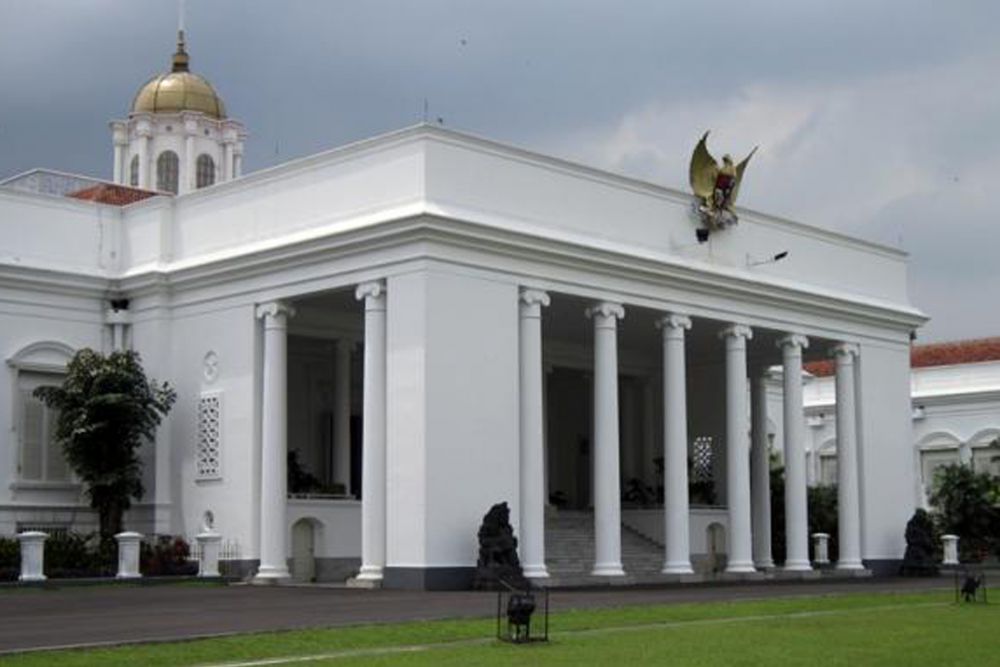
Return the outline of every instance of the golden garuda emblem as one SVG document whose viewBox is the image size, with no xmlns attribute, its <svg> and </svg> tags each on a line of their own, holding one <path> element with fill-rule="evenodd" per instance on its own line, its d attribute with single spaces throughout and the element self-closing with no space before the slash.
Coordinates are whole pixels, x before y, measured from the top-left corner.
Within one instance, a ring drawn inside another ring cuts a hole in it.
<svg viewBox="0 0 1000 667">
<path fill-rule="evenodd" d="M 690 183 L 693 191 L 697 198 L 697 210 L 707 231 L 717 231 L 736 224 L 738 220 L 734 207 L 745 168 L 757 149 L 756 147 L 737 165 L 729 154 L 723 155 L 721 167 L 709 152 L 706 143 L 709 132 L 706 132 L 698 143 L 692 155 L 690 166 Z"/>
</svg>

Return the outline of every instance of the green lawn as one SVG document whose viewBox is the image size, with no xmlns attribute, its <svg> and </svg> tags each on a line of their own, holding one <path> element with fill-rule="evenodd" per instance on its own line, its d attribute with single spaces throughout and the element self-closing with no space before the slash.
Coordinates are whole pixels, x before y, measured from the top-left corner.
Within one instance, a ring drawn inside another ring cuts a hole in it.
<svg viewBox="0 0 1000 667">
<path fill-rule="evenodd" d="M 794 665 L 1000 665 L 1000 605 L 954 605 L 952 593 L 867 595 L 860 594 L 754 601 L 638 607 L 560 613 L 551 618 L 552 641 L 548 645 L 512 646 L 489 640 L 494 630 L 494 621 L 442 621 L 247 635 L 208 640 L 104 649 L 23 654 L 5 659 L 4 665 L 204 665 L 289 657 L 300 659 L 285 664 L 392 665 L 629 665 Z"/>
</svg>

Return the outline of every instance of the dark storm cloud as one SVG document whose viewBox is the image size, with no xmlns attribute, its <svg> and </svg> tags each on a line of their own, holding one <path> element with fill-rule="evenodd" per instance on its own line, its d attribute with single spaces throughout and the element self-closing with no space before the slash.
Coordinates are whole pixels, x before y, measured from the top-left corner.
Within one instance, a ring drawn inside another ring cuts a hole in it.
<svg viewBox="0 0 1000 667">
<path fill-rule="evenodd" d="M 743 195 L 746 205 L 904 246 L 913 253 L 913 301 L 933 315 L 948 312 L 925 331 L 926 338 L 1000 333 L 1000 322 L 977 317 L 971 298 L 965 317 L 958 317 L 954 294 L 977 286 L 1000 291 L 999 273 L 965 262 L 966 244 L 996 246 L 996 206 L 976 188 L 1000 178 L 997 124 L 1000 96 L 994 83 L 1000 59 L 994 31 L 1000 17 L 1000 2 L 716 2 L 712 3 L 544 1 L 287 1 L 187 0 L 187 24 L 193 69 L 210 79 L 251 133 L 245 166 L 253 169 L 422 120 L 425 98 L 431 120 L 442 117 L 446 125 L 682 187 L 686 162 L 693 139 L 710 126 L 717 150 L 738 152 L 762 144 Z M 109 176 L 111 151 L 107 120 L 123 117 L 135 92 L 146 79 L 167 67 L 173 47 L 177 4 L 170 0 L 0 0 L 0 176 L 39 166 Z"/>
</svg>

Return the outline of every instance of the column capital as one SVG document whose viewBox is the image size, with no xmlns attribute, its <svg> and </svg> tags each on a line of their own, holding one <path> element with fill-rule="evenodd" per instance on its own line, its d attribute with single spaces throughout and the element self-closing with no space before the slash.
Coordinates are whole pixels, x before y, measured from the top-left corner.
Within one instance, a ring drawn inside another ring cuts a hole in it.
<svg viewBox="0 0 1000 667">
<path fill-rule="evenodd" d="M 782 349 L 789 347 L 793 347 L 801 349 L 805 349 L 809 347 L 809 339 L 804 335 L 796 333 L 788 333 L 780 338 L 777 342 L 777 346 Z"/>
<path fill-rule="evenodd" d="M 656 320 L 656 327 L 663 330 L 665 335 L 669 330 L 690 330 L 692 326 L 692 321 L 690 317 L 679 313 L 667 313 Z"/>
<path fill-rule="evenodd" d="M 592 306 L 587 308 L 585 312 L 586 317 L 590 318 L 594 318 L 598 317 L 607 318 L 623 319 L 625 315 L 624 307 L 619 303 L 604 301 L 596 303 Z"/>
<path fill-rule="evenodd" d="M 384 281 L 379 280 L 360 283 L 355 290 L 355 298 L 360 301 L 364 300 L 369 307 L 375 304 L 371 303 L 386 294 L 386 286 Z"/>
<path fill-rule="evenodd" d="M 732 337 L 737 338 L 742 338 L 748 340 L 752 339 L 753 334 L 752 330 L 748 325 L 733 323 L 723 328 L 719 333 L 719 338 L 728 338 Z"/>
<path fill-rule="evenodd" d="M 829 356 L 839 359 L 842 357 L 855 357 L 859 356 L 859 347 L 856 343 L 841 342 L 832 347 L 829 352 Z"/>
<path fill-rule="evenodd" d="M 550 305 L 551 300 L 547 292 L 541 290 L 529 288 L 521 288 L 519 295 L 519 299 L 522 305 L 530 306 L 537 305 L 546 307 Z"/>
<path fill-rule="evenodd" d="M 263 319 L 267 322 L 272 321 L 280 316 L 286 317 L 293 317 L 296 311 L 291 305 L 283 301 L 278 300 L 257 305 L 255 312 L 256 318 Z"/>
</svg>

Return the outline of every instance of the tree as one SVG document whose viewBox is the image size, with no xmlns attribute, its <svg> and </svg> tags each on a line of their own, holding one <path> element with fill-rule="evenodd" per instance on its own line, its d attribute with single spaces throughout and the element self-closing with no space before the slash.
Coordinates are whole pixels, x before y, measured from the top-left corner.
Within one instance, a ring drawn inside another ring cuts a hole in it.
<svg viewBox="0 0 1000 667">
<path fill-rule="evenodd" d="M 996 506 L 1000 496 L 1000 479 L 988 473 L 976 473 L 969 465 L 953 464 L 939 468 L 935 475 L 933 490 L 929 500 L 935 511 L 935 520 L 942 534 L 955 534 L 960 538 L 959 546 L 963 560 L 981 561 L 990 551 L 997 552 L 1000 548 L 1000 513 Z"/>
<path fill-rule="evenodd" d="M 140 499 L 144 493 L 142 481 L 142 463 L 136 452 L 143 442 L 154 438 L 156 429 L 175 401 L 177 393 L 166 383 L 160 384 L 147 378 L 141 364 L 140 356 L 133 351 L 115 352 L 105 356 L 90 349 L 82 349 L 68 363 L 66 380 L 58 387 L 41 387 L 33 393 L 49 407 L 58 411 L 56 437 L 72 470 L 85 483 L 91 506 L 98 511 L 102 539 L 107 539 L 121 531 L 123 514 L 131 505 L 132 498 Z"/>
</svg>

